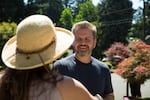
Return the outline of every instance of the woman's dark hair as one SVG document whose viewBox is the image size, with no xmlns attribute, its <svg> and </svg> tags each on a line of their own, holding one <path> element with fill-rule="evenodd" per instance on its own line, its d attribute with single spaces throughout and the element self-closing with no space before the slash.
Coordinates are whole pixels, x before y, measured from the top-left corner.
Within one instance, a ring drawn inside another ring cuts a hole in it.
<svg viewBox="0 0 150 100">
<path fill-rule="evenodd" d="M 57 81 L 57 73 L 53 71 L 55 70 L 50 70 L 49 73 L 48 73 L 46 69 L 45 71 L 45 65 L 44 67 L 40 67 L 35 69 L 27 70 L 17 70 L 8 68 L 4 69 L 4 73 L 2 74 L 4 74 L 0 80 L 0 100 L 28 100 L 29 96 L 29 93 L 30 83 L 35 80 L 39 80 L 46 81 L 46 79 L 44 79 L 44 75 L 47 74 L 49 74 L 50 72 L 50 77 L 52 81 L 50 82 L 53 83 L 55 85 Z M 46 66 L 47 68 L 49 67 L 47 66 Z"/>
</svg>

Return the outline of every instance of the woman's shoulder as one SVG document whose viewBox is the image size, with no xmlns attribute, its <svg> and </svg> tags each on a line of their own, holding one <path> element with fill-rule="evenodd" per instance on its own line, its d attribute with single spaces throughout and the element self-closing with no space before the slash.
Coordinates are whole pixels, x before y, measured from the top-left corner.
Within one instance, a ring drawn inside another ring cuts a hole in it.
<svg viewBox="0 0 150 100">
<path fill-rule="evenodd" d="M 69 89 L 72 90 L 70 89 L 74 90 L 72 89 L 77 90 L 81 88 L 82 89 L 83 88 L 84 89 L 85 88 L 80 82 L 75 79 L 68 76 L 64 76 L 64 78 L 61 82 L 60 80 L 59 86 L 61 86 L 66 89 Z"/>
<path fill-rule="evenodd" d="M 64 76 L 64 79 L 57 84 L 57 86 L 59 90 L 62 95 L 64 100 L 71 100 L 69 99 L 74 100 L 94 100 L 95 98 L 95 97 L 91 95 L 88 91 L 80 82 L 75 79 L 70 77 Z"/>
</svg>

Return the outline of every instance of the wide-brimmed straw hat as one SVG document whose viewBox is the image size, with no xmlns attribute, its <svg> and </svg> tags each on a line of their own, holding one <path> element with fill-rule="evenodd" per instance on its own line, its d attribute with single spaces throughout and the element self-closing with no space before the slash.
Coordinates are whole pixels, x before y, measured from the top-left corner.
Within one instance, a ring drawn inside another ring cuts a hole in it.
<svg viewBox="0 0 150 100">
<path fill-rule="evenodd" d="M 74 39 L 74 35 L 70 31 L 63 28 L 57 27 L 56 28 L 50 18 L 44 15 L 32 15 L 26 18 L 18 24 L 16 32 L 16 35 L 9 39 L 7 43 L 5 45 L 2 51 L 2 59 L 5 65 L 10 68 L 19 70 L 23 70 L 32 69 L 43 66 L 43 65 L 48 64 L 54 61 L 65 53 L 65 52 L 71 45 Z"/>
</svg>

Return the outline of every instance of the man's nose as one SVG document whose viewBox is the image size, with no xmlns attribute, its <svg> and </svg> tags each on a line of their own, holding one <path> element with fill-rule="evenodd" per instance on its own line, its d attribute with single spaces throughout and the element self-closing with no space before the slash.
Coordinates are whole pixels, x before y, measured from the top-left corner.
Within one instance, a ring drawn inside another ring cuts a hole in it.
<svg viewBox="0 0 150 100">
<path fill-rule="evenodd" d="M 81 44 L 84 45 L 86 44 L 86 41 L 85 40 L 81 40 Z"/>
</svg>

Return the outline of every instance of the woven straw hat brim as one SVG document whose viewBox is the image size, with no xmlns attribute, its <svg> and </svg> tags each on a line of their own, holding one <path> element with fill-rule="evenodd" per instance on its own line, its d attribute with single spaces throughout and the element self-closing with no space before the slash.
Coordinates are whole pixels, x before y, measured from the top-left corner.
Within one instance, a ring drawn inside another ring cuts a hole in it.
<svg viewBox="0 0 150 100">
<path fill-rule="evenodd" d="M 20 70 L 25 70 L 37 68 L 43 66 L 44 64 L 48 64 L 54 61 L 65 53 L 66 50 L 70 47 L 74 40 L 74 35 L 69 31 L 63 28 L 58 27 L 54 27 L 56 28 L 56 41 L 43 51 L 38 53 L 28 54 L 24 54 L 17 52 L 16 47 L 16 36 L 12 37 L 5 45 L 2 51 L 2 59 L 5 64 L 6 65 L 10 68 Z"/>
</svg>

